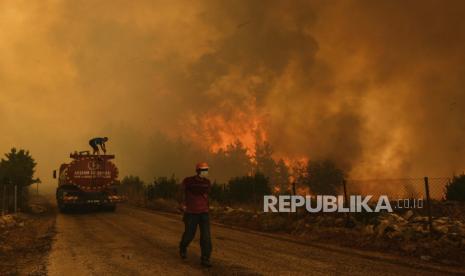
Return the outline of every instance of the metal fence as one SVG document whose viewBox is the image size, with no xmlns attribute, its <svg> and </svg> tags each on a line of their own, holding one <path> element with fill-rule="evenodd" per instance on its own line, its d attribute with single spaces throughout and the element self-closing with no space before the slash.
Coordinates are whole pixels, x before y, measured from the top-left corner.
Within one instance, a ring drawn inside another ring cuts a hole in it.
<svg viewBox="0 0 465 276">
<path fill-rule="evenodd" d="M 406 178 L 384 179 L 351 179 L 345 180 L 343 185 L 335 185 L 341 187 L 338 194 L 344 193 L 345 196 L 358 195 L 364 196 L 371 195 L 373 200 L 377 200 L 382 195 L 388 196 L 389 200 L 408 199 L 430 199 L 436 201 L 441 201 L 446 199 L 445 193 L 447 184 L 452 180 L 450 177 L 424 177 L 420 178 Z M 155 197 L 165 197 L 165 193 L 159 194 L 152 190 L 154 185 L 143 185 L 135 187 L 127 187 L 128 190 L 120 191 L 130 198 L 142 198 L 147 197 L 149 200 Z M 211 192 L 211 199 L 224 203 L 234 203 L 234 198 L 228 193 L 229 189 L 228 185 L 223 184 L 221 185 L 215 185 Z M 314 195 L 307 184 L 299 183 L 292 183 L 289 189 L 288 194 L 309 194 Z M 252 202 L 259 204 L 263 194 L 254 194 L 256 189 L 252 189 L 250 197 Z M 179 186 L 179 183 L 170 183 L 175 186 Z"/>
<path fill-rule="evenodd" d="M 432 226 L 433 217 L 440 217 L 444 216 L 465 219 L 464 211 L 465 209 L 465 203 L 459 206 L 452 202 L 446 200 L 446 187 L 453 179 L 449 177 L 425 177 L 421 178 L 372 179 L 359 180 L 355 179 L 344 180 L 341 186 L 341 190 L 337 193 L 345 196 L 346 200 L 352 195 L 359 195 L 363 197 L 370 195 L 372 196 L 372 201 L 376 201 L 381 196 L 388 196 L 390 201 L 395 201 L 404 200 L 404 202 L 422 202 L 421 207 L 417 206 L 403 206 L 394 211 L 402 212 L 408 209 L 415 209 L 420 214 L 428 217 L 428 223 Z M 165 198 L 160 194 L 158 195 L 150 191 L 150 185 L 146 186 L 142 185 L 134 190 L 130 189 L 124 192 L 128 199 L 133 199 L 137 201 L 150 202 L 159 197 Z M 220 205 L 230 206 L 240 202 L 235 200 L 228 192 L 228 185 L 216 185 L 216 189 L 212 189 L 210 196 L 211 199 Z M 301 183 L 292 183 L 290 188 L 288 194 L 300 195 L 309 194 L 314 195 L 307 184 Z M 262 195 L 250 195 L 247 207 L 259 209 L 263 207 Z M 179 183 L 174 183 L 174 185 L 179 187 Z M 251 190 L 255 193 L 255 188 Z"/>
<path fill-rule="evenodd" d="M 426 199 L 426 188 L 428 185 L 430 199 L 437 200 L 441 200 L 445 199 L 445 190 L 446 186 L 452 179 L 448 177 L 427 177 L 423 178 L 409 178 L 387 179 L 378 179 L 356 180 L 349 179 L 346 184 L 347 186 L 347 193 L 350 195 L 354 194 L 361 195 L 373 195 L 374 199 L 382 195 L 386 195 L 392 199 L 405 199 L 414 198 L 418 199 L 421 198 Z"/>
</svg>

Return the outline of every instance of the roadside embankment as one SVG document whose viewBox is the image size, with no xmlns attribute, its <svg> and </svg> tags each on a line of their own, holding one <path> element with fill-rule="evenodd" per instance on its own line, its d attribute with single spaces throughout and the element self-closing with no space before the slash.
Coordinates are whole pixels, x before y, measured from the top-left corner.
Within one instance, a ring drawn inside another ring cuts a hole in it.
<svg viewBox="0 0 465 276">
<path fill-rule="evenodd" d="M 4 216 L 0 216 L 0 275 L 46 275 L 46 256 L 51 246 L 52 239 L 55 233 L 55 220 L 56 214 L 55 209 L 50 203 L 47 198 L 40 196 L 31 196 L 30 202 L 27 210 L 13 214 L 9 214 Z"/>
</svg>

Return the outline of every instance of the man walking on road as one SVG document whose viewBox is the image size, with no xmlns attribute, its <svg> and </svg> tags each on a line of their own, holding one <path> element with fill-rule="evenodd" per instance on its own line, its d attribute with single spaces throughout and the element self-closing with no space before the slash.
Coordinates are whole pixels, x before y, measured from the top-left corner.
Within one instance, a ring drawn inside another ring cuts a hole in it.
<svg viewBox="0 0 465 276">
<path fill-rule="evenodd" d="M 183 219 L 185 227 L 180 244 L 180 255 L 182 259 L 187 258 L 187 248 L 191 241 L 194 239 L 198 224 L 200 231 L 201 263 L 202 266 L 211 267 L 210 258 L 212 247 L 210 231 L 208 192 L 209 194 L 211 186 L 210 180 L 207 178 L 208 172 L 208 164 L 204 162 L 196 164 L 196 176 L 188 177 L 183 180 L 181 190 L 183 195 L 180 199 L 181 208 L 184 213 Z"/>
<path fill-rule="evenodd" d="M 99 155 L 100 154 L 99 149 L 99 144 L 105 155 L 106 151 L 105 142 L 109 141 L 108 140 L 108 137 L 102 137 L 104 138 L 96 137 L 98 138 L 94 138 L 89 141 L 89 145 L 91 146 L 93 150 L 93 154 L 97 154 L 96 153 Z"/>
</svg>

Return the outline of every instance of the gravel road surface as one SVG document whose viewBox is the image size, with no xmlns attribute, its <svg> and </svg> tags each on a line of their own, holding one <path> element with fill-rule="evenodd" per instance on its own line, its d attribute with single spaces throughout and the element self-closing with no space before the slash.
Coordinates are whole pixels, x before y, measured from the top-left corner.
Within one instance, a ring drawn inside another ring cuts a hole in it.
<svg viewBox="0 0 465 276">
<path fill-rule="evenodd" d="M 237 230 L 219 225 L 212 225 L 213 253 L 212 259 L 213 267 L 209 269 L 202 268 L 199 263 L 199 254 L 198 235 L 189 248 L 187 260 L 181 260 L 178 255 L 178 243 L 183 227 L 180 216 L 164 214 L 122 205 L 115 213 L 95 212 L 72 214 L 58 214 L 56 225 L 57 233 L 49 256 L 47 269 L 49 275 L 213 275 L 421 275 L 440 275 L 440 272 L 390 261 L 353 254 L 350 249 L 340 250 L 303 244 L 246 231 Z"/>
</svg>

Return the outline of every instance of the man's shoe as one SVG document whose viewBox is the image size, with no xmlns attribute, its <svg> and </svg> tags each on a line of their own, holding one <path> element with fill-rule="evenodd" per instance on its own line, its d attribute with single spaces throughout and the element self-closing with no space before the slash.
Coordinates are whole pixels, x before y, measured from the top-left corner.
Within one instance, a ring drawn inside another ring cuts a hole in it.
<svg viewBox="0 0 465 276">
<path fill-rule="evenodd" d="M 180 251 L 178 252 L 180 252 L 180 256 L 182 259 L 186 259 L 187 257 L 187 248 L 180 247 Z"/>
<path fill-rule="evenodd" d="M 205 267 L 209 268 L 212 267 L 212 265 L 208 259 L 203 259 L 201 260 L 201 264 L 204 268 Z"/>
</svg>

